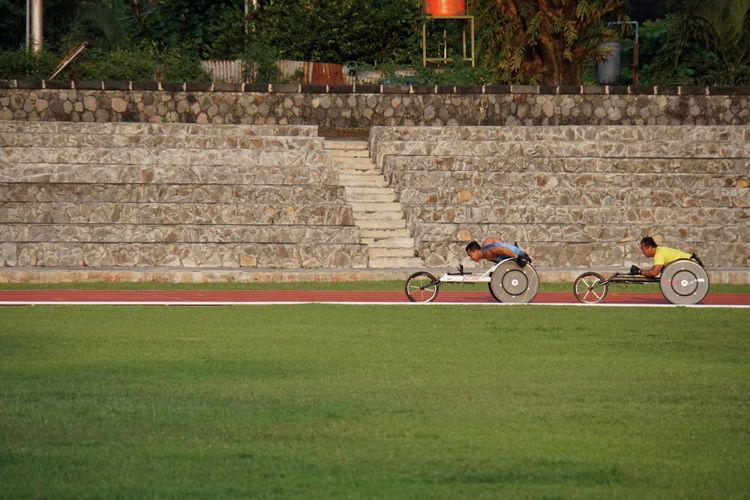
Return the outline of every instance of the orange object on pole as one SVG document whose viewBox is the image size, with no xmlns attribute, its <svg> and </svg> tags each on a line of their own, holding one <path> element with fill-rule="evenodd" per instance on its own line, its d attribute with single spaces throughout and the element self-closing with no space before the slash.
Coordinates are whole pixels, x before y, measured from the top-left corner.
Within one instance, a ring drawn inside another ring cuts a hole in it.
<svg viewBox="0 0 750 500">
<path fill-rule="evenodd" d="M 461 16 L 466 14 L 466 4 L 465 0 L 425 0 L 425 13 L 429 15 L 437 17 L 452 16 Z"/>
</svg>

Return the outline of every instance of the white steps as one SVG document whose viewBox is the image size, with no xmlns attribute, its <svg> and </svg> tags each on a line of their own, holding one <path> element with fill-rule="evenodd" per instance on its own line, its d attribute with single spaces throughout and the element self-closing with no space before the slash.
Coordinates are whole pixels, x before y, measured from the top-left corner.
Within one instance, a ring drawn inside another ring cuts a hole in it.
<svg viewBox="0 0 750 500">
<path fill-rule="evenodd" d="M 350 141 L 326 140 L 325 149 L 330 153 L 339 172 L 339 181 L 345 188 L 347 200 L 352 204 L 354 223 L 360 228 L 360 241 L 368 246 L 369 268 L 419 268 L 425 266 L 421 258 L 415 256 L 415 243 L 407 228 L 402 208 L 395 193 L 385 180 L 380 169 L 377 169 L 369 154 L 368 143 L 364 141 Z"/>
</svg>

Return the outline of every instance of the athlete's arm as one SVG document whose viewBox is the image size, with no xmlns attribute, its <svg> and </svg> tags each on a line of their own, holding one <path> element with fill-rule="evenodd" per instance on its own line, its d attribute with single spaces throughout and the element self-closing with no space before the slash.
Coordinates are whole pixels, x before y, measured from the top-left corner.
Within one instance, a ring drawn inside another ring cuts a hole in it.
<svg viewBox="0 0 750 500">
<path fill-rule="evenodd" d="M 641 275 L 645 276 L 646 277 L 654 278 L 658 276 L 661 272 L 664 267 L 664 265 L 655 265 L 650 268 L 651 269 L 645 270 L 641 270 Z"/>
<path fill-rule="evenodd" d="M 507 248 L 503 247 L 496 247 L 489 250 L 489 253 L 494 257 L 501 256 L 515 258 L 516 254 L 511 250 Z M 493 260 L 495 259 L 490 259 Z"/>
</svg>

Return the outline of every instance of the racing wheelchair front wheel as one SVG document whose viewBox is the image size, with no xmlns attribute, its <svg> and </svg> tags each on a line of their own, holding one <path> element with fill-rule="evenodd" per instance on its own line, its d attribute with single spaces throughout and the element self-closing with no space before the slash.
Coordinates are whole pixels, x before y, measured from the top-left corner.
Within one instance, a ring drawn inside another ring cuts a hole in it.
<svg viewBox="0 0 750 500">
<path fill-rule="evenodd" d="M 518 265 L 514 259 L 508 259 L 504 261 L 493 271 L 489 285 L 490 292 L 497 301 L 507 303 L 529 303 L 537 295 L 539 284 L 538 274 L 532 265 L 528 264 L 522 267 Z"/>
<path fill-rule="evenodd" d="M 576 278 L 574 285 L 574 294 L 578 302 L 588 304 L 598 303 L 604 300 L 607 294 L 608 289 L 608 285 L 603 276 L 595 272 L 585 272 Z"/>
<path fill-rule="evenodd" d="M 673 262 L 666 266 L 661 275 L 659 283 L 662 294 L 671 304 L 688 305 L 699 304 L 705 297 L 709 288 L 709 278 L 704 268 L 695 261 L 687 259 L 681 259 Z"/>
<path fill-rule="evenodd" d="M 419 271 L 409 276 L 406 281 L 405 288 L 405 292 L 408 299 L 412 302 L 431 302 L 438 296 L 440 282 L 431 273 L 424 271 Z"/>
</svg>

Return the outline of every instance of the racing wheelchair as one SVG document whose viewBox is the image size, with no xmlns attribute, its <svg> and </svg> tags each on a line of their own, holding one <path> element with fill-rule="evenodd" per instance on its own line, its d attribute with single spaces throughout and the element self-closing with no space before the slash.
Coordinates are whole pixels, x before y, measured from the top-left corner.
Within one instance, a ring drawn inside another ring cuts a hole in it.
<svg viewBox="0 0 750 500">
<path fill-rule="evenodd" d="M 601 274 L 591 271 L 582 273 L 574 282 L 574 294 L 579 303 L 592 304 L 602 302 L 607 295 L 610 285 L 628 286 L 632 284 L 659 283 L 661 292 L 665 299 L 673 304 L 684 305 L 692 305 L 700 303 L 705 297 L 708 291 L 710 284 L 708 275 L 699 260 L 687 259 L 679 259 L 668 264 L 662 271 L 660 277 L 653 278 L 625 273 L 616 273 L 605 279 Z"/>
<path fill-rule="evenodd" d="M 513 258 L 507 258 L 495 264 L 479 275 L 464 271 L 463 265 L 458 266 L 458 272 L 448 272 L 437 278 L 431 273 L 424 271 L 415 272 L 407 278 L 405 285 L 405 292 L 408 299 L 412 302 L 431 302 L 436 299 L 441 285 L 447 283 L 461 283 L 465 284 L 488 283 L 489 290 L 494 299 L 500 302 L 511 303 L 529 303 L 538 293 L 539 281 L 538 274 L 530 262 L 523 265 Z"/>
</svg>

